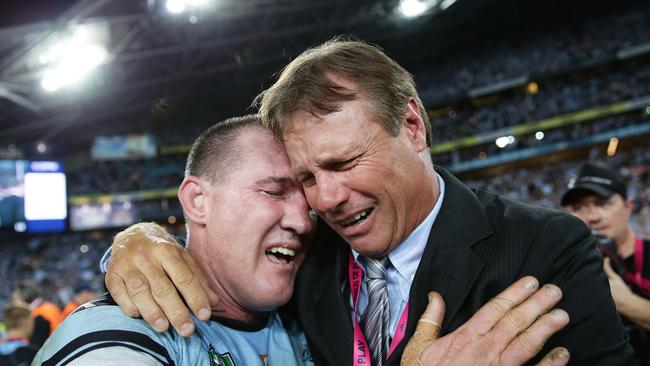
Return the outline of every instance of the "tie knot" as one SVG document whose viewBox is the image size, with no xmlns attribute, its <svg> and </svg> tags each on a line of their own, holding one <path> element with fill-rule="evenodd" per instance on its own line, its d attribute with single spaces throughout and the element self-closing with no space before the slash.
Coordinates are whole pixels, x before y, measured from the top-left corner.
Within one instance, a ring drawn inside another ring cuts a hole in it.
<svg viewBox="0 0 650 366">
<path fill-rule="evenodd" d="M 369 280 L 378 279 L 384 279 L 387 267 L 389 263 L 388 257 L 382 257 L 375 259 L 368 257 L 366 267 L 366 275 Z"/>
</svg>

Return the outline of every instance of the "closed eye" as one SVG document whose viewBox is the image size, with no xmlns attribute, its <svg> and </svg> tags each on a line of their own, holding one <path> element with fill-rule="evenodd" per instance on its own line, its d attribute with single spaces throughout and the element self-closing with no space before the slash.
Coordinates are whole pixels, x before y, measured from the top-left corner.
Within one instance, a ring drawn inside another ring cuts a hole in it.
<svg viewBox="0 0 650 366">
<path fill-rule="evenodd" d="M 356 156 L 352 158 L 344 161 L 337 162 L 333 162 L 331 165 L 331 169 L 334 170 L 345 170 L 349 169 L 355 165 L 353 164 L 357 161 L 358 157 L 359 156 Z"/>
<path fill-rule="evenodd" d="M 302 188 L 314 186 L 313 185 L 315 184 L 315 179 L 314 175 L 310 174 L 304 176 L 299 179 L 300 184 L 304 187 Z"/>
</svg>

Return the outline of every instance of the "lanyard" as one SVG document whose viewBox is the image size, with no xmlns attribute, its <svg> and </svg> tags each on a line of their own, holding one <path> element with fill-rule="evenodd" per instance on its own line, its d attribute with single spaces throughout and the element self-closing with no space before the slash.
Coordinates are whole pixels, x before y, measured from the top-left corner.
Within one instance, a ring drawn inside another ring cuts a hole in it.
<svg viewBox="0 0 650 366">
<path fill-rule="evenodd" d="M 363 270 L 355 260 L 351 253 L 349 263 L 349 281 L 354 309 L 353 317 L 354 327 L 353 356 L 353 366 L 364 365 L 371 365 L 371 359 L 369 347 L 357 320 L 357 305 L 360 292 L 360 288 L 363 277 Z M 388 353 L 387 358 L 391 355 L 397 346 L 404 337 L 408 318 L 408 312 L 409 304 L 407 303 L 401 315 L 392 341 Z"/>
<path fill-rule="evenodd" d="M 641 238 L 637 237 L 635 241 L 635 250 L 634 265 L 635 269 L 634 273 L 627 273 L 626 278 L 629 282 L 633 283 L 642 291 L 648 295 L 650 295 L 650 280 L 644 279 L 642 276 L 643 269 L 644 249 L 644 244 Z"/>
</svg>

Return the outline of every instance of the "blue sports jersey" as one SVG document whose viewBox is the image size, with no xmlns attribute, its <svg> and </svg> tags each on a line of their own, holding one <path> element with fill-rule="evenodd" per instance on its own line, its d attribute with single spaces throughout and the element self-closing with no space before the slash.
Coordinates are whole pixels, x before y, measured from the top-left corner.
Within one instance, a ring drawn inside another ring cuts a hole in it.
<svg viewBox="0 0 650 366">
<path fill-rule="evenodd" d="M 193 365 L 220 366 L 264 365 L 273 366 L 309 366 L 313 364 L 304 335 L 296 326 L 285 327 L 277 311 L 272 313 L 266 325 L 259 329 L 235 329 L 232 324 L 215 321 L 202 322 L 195 319 L 196 331 L 191 337 L 182 337 L 172 329 L 159 334 L 143 320 L 128 317 L 115 305 L 97 301 L 83 306 L 69 316 L 57 329 L 38 353 L 32 365 L 152 365 Z"/>
</svg>

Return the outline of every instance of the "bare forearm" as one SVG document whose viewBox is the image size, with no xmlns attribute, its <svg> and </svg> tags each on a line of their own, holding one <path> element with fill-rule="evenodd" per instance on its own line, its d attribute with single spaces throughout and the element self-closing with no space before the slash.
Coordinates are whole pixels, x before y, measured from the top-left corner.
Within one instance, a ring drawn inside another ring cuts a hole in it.
<svg viewBox="0 0 650 366">
<path fill-rule="evenodd" d="M 619 312 L 624 316 L 633 322 L 647 329 L 650 329 L 650 301 L 641 297 L 631 293 L 626 297 L 625 301 L 620 301 L 619 299 L 615 299 Z"/>
</svg>

